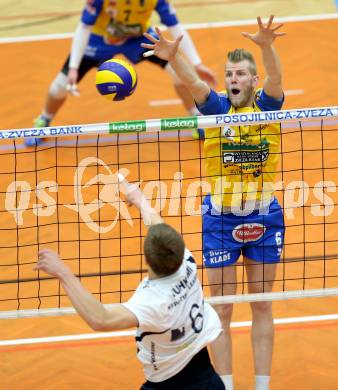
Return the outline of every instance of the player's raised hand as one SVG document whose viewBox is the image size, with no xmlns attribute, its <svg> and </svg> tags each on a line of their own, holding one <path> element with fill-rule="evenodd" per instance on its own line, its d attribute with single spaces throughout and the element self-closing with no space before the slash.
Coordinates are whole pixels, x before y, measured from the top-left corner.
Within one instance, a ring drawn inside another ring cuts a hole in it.
<svg viewBox="0 0 338 390">
<path fill-rule="evenodd" d="M 70 68 L 68 72 L 68 77 L 67 84 L 66 88 L 69 93 L 75 96 L 79 96 L 80 94 L 80 93 L 77 86 L 78 74 L 78 70 L 74 68 Z"/>
<path fill-rule="evenodd" d="M 180 43 L 183 38 L 183 35 L 179 36 L 175 41 L 169 40 L 165 38 L 159 28 L 155 26 L 155 30 L 159 38 L 156 38 L 147 32 L 143 34 L 148 40 L 152 42 L 151 44 L 145 43 L 141 43 L 141 47 L 145 48 L 150 50 L 142 54 L 146 57 L 151 55 L 155 55 L 160 58 L 164 60 L 169 61 L 176 55 Z"/>
<path fill-rule="evenodd" d="M 133 183 L 129 183 L 124 176 L 120 173 L 118 175 L 118 179 L 125 195 L 126 199 L 129 204 L 129 205 L 133 205 L 139 209 L 140 211 L 145 207 L 150 207 L 149 203 L 145 196 L 139 187 L 138 184 Z"/>
<path fill-rule="evenodd" d="M 259 29 L 256 33 L 252 34 L 246 32 L 242 32 L 243 36 L 250 39 L 255 43 L 260 46 L 270 46 L 277 37 L 283 36 L 287 33 L 283 32 L 275 32 L 283 26 L 283 24 L 279 24 L 276 26 L 272 27 L 273 20 L 275 15 L 271 15 L 265 27 L 260 16 L 257 17 L 257 21 Z"/>
<path fill-rule="evenodd" d="M 131 205 L 133 205 L 138 208 L 141 213 L 144 223 L 147 226 L 162 223 L 162 219 L 158 213 L 153 209 L 143 193 L 137 184 L 133 183 L 129 183 L 121 173 L 118 174 L 118 179 L 122 187 L 126 197 L 127 202 Z"/>
<path fill-rule="evenodd" d="M 39 251 L 38 261 L 34 269 L 35 270 L 41 270 L 52 276 L 59 277 L 61 276 L 63 272 L 69 271 L 68 267 L 64 264 L 60 257 L 58 253 L 48 249 L 44 249 Z"/>
</svg>

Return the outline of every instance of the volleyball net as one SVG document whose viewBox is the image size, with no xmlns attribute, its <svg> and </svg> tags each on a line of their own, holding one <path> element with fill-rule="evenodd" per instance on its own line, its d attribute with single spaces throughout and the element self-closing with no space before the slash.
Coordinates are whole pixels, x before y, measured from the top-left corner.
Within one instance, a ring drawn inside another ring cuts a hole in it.
<svg viewBox="0 0 338 390">
<path fill-rule="evenodd" d="M 209 296 L 208 279 L 202 261 L 201 219 L 203 198 L 210 190 L 210 178 L 206 170 L 203 143 L 192 139 L 191 130 L 197 128 L 258 125 L 262 127 L 269 123 L 281 123 L 281 141 L 280 160 L 275 183 L 275 195 L 283 208 L 286 228 L 285 243 L 281 263 L 278 267 L 273 293 L 247 294 L 248 286 L 241 259 L 236 265 L 238 271 L 237 296 L 207 298 L 213 303 L 240 302 L 338 295 L 338 214 L 337 210 L 338 150 L 338 107 L 315 108 L 199 117 L 189 117 L 24 129 L 1 130 L 0 169 L 1 174 L 0 239 L 0 319 L 46 315 L 70 314 L 74 312 L 58 281 L 41 272 L 32 271 L 40 249 L 45 248 L 56 250 L 85 286 L 103 303 L 110 304 L 128 300 L 146 272 L 143 245 L 146 229 L 137 210 L 128 207 L 122 194 L 117 175 L 121 173 L 131 182 L 137 182 L 156 210 L 160 212 L 164 219 L 182 233 L 187 246 L 194 254 L 205 293 Z M 26 137 L 44 137 L 47 141 L 34 148 L 25 148 L 22 141 Z"/>
</svg>

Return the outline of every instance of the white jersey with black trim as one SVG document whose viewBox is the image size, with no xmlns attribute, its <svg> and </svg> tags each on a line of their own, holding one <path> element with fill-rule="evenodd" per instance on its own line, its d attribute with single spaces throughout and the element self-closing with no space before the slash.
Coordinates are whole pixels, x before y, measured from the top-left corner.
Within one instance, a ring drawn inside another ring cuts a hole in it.
<svg viewBox="0 0 338 390">
<path fill-rule="evenodd" d="M 173 376 L 182 370 L 197 353 L 208 344 L 216 339 L 222 330 L 220 321 L 216 312 L 208 303 L 204 302 L 202 287 L 197 276 L 197 266 L 190 251 L 186 249 L 183 262 L 179 269 L 175 274 L 162 278 L 149 280 L 148 276 L 142 281 L 129 301 L 122 304 L 136 315 L 139 323 L 136 339 L 138 348 L 138 357 L 143 365 L 146 379 L 155 382 L 161 382 Z"/>
</svg>

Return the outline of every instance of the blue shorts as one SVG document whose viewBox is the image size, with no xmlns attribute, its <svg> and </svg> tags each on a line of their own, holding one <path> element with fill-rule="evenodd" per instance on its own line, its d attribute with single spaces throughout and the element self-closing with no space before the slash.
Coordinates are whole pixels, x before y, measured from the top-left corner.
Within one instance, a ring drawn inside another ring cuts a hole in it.
<svg viewBox="0 0 338 390">
<path fill-rule="evenodd" d="M 136 64 L 142 61 L 148 61 L 160 66 L 161 68 L 165 68 L 167 61 L 161 59 L 156 56 L 143 57 L 143 53 L 148 51 L 140 46 L 141 42 L 151 43 L 148 39 L 143 36 L 128 39 L 127 41 L 120 45 L 106 44 L 102 36 L 91 34 L 85 53 L 80 63 L 78 71 L 78 82 L 80 82 L 85 75 L 93 68 L 98 67 L 101 63 L 114 57 L 118 54 L 123 54 L 131 63 Z M 68 75 L 69 69 L 70 54 L 64 63 L 61 71 L 66 75 Z M 153 29 L 149 28 L 147 32 L 156 37 L 157 36 Z"/>
<path fill-rule="evenodd" d="M 231 213 L 225 214 L 214 212 L 209 194 L 205 198 L 203 202 L 203 209 L 207 212 L 203 213 L 202 222 L 203 258 L 205 267 L 220 267 L 233 264 L 236 262 L 241 254 L 250 259 L 262 263 L 278 263 L 282 253 L 285 229 L 282 209 L 275 198 L 269 206 L 269 212 L 265 214 L 260 214 L 259 210 L 255 210 L 250 214 L 246 216 L 239 216 Z"/>
<path fill-rule="evenodd" d="M 120 44 L 106 44 L 102 36 L 91 34 L 85 53 L 85 57 L 89 57 L 89 58 L 94 59 L 99 63 L 101 63 L 112 58 L 118 54 L 124 55 L 128 60 L 134 64 L 136 64 L 144 60 L 154 60 L 154 62 L 156 57 L 158 64 L 164 66 L 168 61 L 160 60 L 156 56 L 146 57 L 148 58 L 143 57 L 143 53 L 149 50 L 140 46 L 141 43 L 151 43 L 148 39 L 143 36 L 136 37 L 127 39 L 124 43 Z M 146 31 L 150 34 L 157 37 L 155 32 L 151 27 Z"/>
</svg>

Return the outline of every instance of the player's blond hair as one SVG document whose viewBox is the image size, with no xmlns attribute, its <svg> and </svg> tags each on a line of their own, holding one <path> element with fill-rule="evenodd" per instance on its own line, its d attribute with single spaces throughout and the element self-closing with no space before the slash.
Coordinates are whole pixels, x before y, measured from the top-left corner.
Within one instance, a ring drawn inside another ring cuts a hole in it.
<svg viewBox="0 0 338 390">
<path fill-rule="evenodd" d="M 237 63 L 246 60 L 248 61 L 250 65 L 249 69 L 252 75 L 257 75 L 257 70 L 255 61 L 253 56 L 250 52 L 245 50 L 245 49 L 240 48 L 242 49 L 236 49 L 233 51 L 228 52 L 228 53 L 227 57 L 229 62 Z"/>
<path fill-rule="evenodd" d="M 157 224 L 150 227 L 144 242 L 144 253 L 148 264 L 157 275 L 162 277 L 171 275 L 177 271 L 182 263 L 184 254 L 185 245 L 182 236 L 173 228 L 169 225 L 162 222 L 161 224 Z"/>
</svg>

